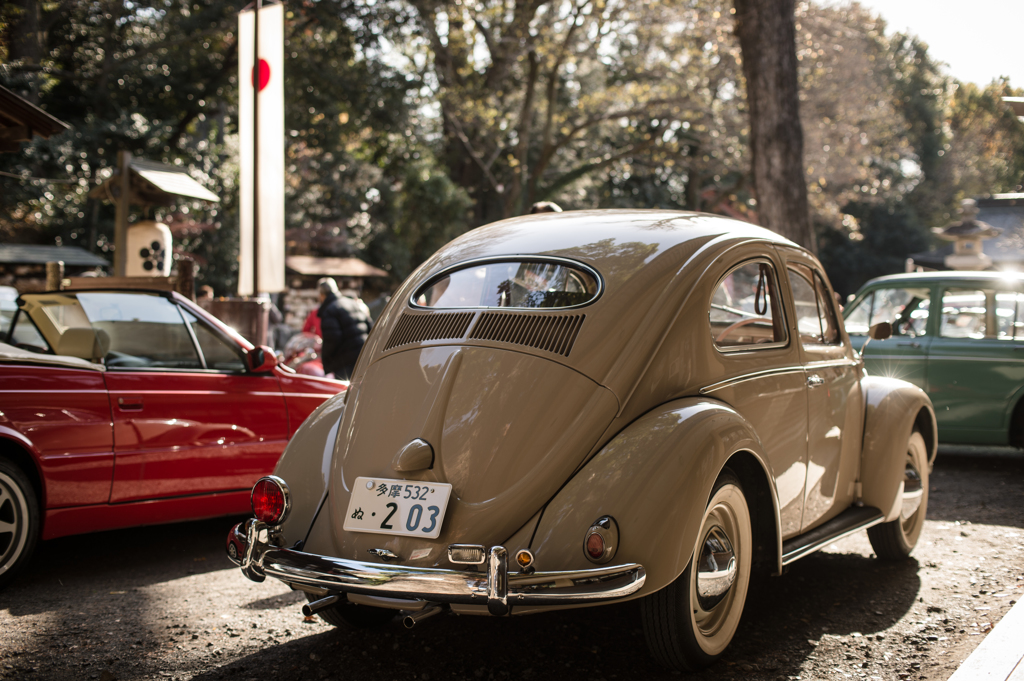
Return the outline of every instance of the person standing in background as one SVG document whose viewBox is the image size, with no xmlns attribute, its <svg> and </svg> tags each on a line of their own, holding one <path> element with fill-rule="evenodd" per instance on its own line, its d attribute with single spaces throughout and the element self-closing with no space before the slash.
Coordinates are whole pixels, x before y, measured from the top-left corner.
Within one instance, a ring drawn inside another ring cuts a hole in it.
<svg viewBox="0 0 1024 681">
<path fill-rule="evenodd" d="M 319 309 L 317 308 L 312 308 L 306 318 L 302 328 L 302 332 L 315 334 L 317 336 L 322 338 L 321 323 L 318 315 Z"/>
<path fill-rule="evenodd" d="M 334 278 L 326 277 L 318 280 L 318 290 L 321 303 L 317 313 L 320 321 L 322 342 L 322 362 L 325 373 L 339 380 L 349 380 L 362 347 L 366 340 L 372 324 L 367 306 L 358 297 L 358 291 L 346 288 L 344 293 L 339 290 Z"/>
</svg>

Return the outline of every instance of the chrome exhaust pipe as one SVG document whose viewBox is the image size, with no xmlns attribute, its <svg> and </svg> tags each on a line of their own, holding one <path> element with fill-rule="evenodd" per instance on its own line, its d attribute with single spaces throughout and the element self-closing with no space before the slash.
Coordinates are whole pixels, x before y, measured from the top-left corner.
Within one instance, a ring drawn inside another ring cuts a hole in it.
<svg viewBox="0 0 1024 681">
<path fill-rule="evenodd" d="M 303 616 L 310 617 L 334 605 L 340 601 L 341 597 L 337 595 L 332 595 L 303 605 L 301 609 Z"/>
<path fill-rule="evenodd" d="M 448 604 L 432 604 L 419 611 L 408 614 L 403 618 L 403 624 L 407 629 L 411 629 L 419 622 L 442 612 L 448 609 Z"/>
</svg>

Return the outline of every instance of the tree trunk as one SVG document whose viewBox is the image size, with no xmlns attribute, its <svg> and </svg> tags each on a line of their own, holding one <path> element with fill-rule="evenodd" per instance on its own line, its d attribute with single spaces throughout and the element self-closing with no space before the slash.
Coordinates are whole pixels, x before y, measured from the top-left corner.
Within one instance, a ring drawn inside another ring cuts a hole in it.
<svg viewBox="0 0 1024 681">
<path fill-rule="evenodd" d="M 762 225 L 814 251 L 815 242 L 809 218 L 803 149 L 802 129 L 799 114 L 794 15 L 794 0 L 735 0 L 736 17 L 735 32 L 740 42 L 750 118 L 750 144 L 752 153 L 754 186 L 758 203 L 757 211 Z"/>
</svg>

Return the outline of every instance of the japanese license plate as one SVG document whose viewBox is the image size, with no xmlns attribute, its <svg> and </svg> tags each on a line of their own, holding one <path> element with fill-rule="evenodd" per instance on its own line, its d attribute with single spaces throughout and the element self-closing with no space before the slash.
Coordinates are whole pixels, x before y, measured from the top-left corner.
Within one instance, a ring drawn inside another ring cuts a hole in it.
<svg viewBox="0 0 1024 681">
<path fill-rule="evenodd" d="M 446 483 L 429 483 L 366 477 L 358 477 L 354 484 L 343 527 L 347 531 L 374 533 L 435 538 L 439 536 L 452 486 Z"/>
</svg>

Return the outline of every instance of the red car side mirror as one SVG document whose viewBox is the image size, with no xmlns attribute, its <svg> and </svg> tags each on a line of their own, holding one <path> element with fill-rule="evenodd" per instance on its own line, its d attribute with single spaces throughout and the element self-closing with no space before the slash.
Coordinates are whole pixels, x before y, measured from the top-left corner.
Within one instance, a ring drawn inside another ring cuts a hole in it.
<svg viewBox="0 0 1024 681">
<path fill-rule="evenodd" d="M 255 347 L 247 353 L 247 359 L 249 370 L 255 373 L 259 373 L 271 371 L 278 364 L 276 356 L 272 348 L 264 345 Z"/>
</svg>

